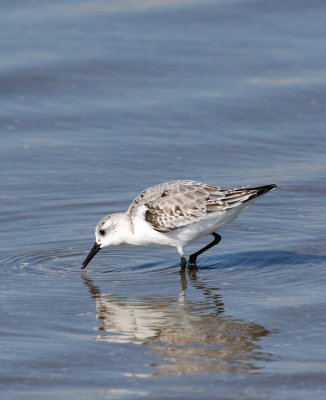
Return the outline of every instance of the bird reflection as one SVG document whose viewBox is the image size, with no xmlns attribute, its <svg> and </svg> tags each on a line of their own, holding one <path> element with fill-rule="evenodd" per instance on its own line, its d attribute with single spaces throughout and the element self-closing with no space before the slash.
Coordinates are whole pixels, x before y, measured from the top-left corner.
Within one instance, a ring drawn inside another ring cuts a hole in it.
<svg viewBox="0 0 326 400">
<path fill-rule="evenodd" d="M 181 288 L 178 298 L 162 298 L 151 296 L 138 296 L 126 298 L 115 294 L 102 294 L 98 286 L 86 275 L 82 275 L 84 281 L 96 303 L 97 318 L 99 322 L 97 340 L 105 342 L 142 344 L 160 355 L 160 363 L 156 364 L 157 372 L 148 376 L 163 376 L 179 374 L 212 374 L 253 372 L 259 370 L 259 361 L 266 361 L 271 359 L 270 355 L 261 351 L 258 341 L 271 333 L 263 326 L 238 320 L 224 314 L 224 306 L 219 289 L 210 287 L 207 283 L 198 279 L 195 270 L 190 270 L 187 277 L 184 271 L 181 275 Z M 192 300 L 187 298 L 187 291 L 190 284 L 193 290 L 199 290 L 203 300 Z"/>
</svg>

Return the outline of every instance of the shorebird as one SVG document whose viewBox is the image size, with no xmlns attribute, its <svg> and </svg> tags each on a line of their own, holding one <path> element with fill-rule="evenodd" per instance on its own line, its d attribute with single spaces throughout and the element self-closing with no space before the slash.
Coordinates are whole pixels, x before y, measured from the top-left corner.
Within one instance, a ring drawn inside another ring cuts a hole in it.
<svg viewBox="0 0 326 400">
<path fill-rule="evenodd" d="M 188 265 L 184 252 L 185 247 L 200 237 L 211 234 L 215 239 L 204 247 L 189 256 L 188 267 L 196 267 L 196 261 L 198 256 L 219 243 L 221 237 L 216 231 L 225 224 L 232 221 L 249 205 L 258 197 L 277 187 L 275 184 L 249 188 L 245 187 L 230 189 L 223 188 L 209 184 L 186 180 L 180 180 L 158 184 L 145 190 L 137 196 L 125 213 L 117 213 L 106 216 L 97 224 L 95 232 L 96 241 L 80 268 L 84 269 L 100 249 L 109 246 L 129 245 L 142 246 L 157 245 L 175 247 L 180 255 L 182 270 Z"/>
</svg>

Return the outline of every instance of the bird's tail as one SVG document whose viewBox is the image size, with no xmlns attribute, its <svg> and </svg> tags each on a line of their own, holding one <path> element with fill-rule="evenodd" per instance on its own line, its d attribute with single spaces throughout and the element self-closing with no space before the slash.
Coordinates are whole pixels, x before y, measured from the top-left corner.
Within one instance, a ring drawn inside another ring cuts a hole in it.
<svg viewBox="0 0 326 400">
<path fill-rule="evenodd" d="M 266 185 L 258 187 L 250 188 L 246 188 L 236 189 L 235 192 L 237 191 L 244 194 L 246 198 L 242 201 L 245 202 L 247 202 L 256 198 L 276 188 L 278 186 L 275 184 L 269 184 L 271 185 Z"/>
</svg>

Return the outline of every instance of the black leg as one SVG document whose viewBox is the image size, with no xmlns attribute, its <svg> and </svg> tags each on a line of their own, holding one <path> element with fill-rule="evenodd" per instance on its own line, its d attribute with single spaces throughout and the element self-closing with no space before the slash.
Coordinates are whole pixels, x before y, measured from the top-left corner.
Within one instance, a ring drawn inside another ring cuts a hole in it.
<svg viewBox="0 0 326 400">
<path fill-rule="evenodd" d="M 187 283 L 185 271 L 185 268 L 183 267 L 180 272 L 181 280 L 181 288 L 184 292 L 185 291 L 187 287 Z"/>
<path fill-rule="evenodd" d="M 185 257 L 183 255 L 181 258 L 181 262 L 180 267 L 181 265 L 181 271 L 179 272 L 184 272 L 185 269 L 187 265 L 187 261 Z"/>
<path fill-rule="evenodd" d="M 190 254 L 188 265 L 190 267 L 196 267 L 196 260 L 199 255 L 206 251 L 220 242 L 221 238 L 222 237 L 218 234 L 214 232 L 210 234 L 214 237 L 214 240 L 210 243 L 195 253 L 191 255 Z"/>
</svg>

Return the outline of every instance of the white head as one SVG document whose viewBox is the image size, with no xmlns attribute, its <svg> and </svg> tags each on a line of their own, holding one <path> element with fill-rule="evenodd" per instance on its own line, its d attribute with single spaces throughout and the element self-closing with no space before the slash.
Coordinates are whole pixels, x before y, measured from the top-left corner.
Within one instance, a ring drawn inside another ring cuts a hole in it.
<svg viewBox="0 0 326 400">
<path fill-rule="evenodd" d="M 97 224 L 95 231 L 95 236 L 96 240 L 93 247 L 84 261 L 81 268 L 84 269 L 99 250 L 105 247 L 110 246 L 115 246 L 120 245 L 125 243 L 125 239 L 128 221 L 127 220 L 125 214 L 113 214 L 105 217 Z"/>
</svg>

